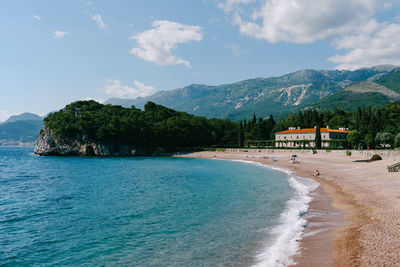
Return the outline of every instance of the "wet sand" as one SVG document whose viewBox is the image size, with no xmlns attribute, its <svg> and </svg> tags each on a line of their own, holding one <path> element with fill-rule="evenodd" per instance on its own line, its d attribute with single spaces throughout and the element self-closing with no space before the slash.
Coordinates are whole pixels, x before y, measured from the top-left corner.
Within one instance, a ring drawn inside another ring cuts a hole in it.
<svg viewBox="0 0 400 267">
<path fill-rule="evenodd" d="M 361 158 L 345 156 L 331 153 L 315 154 L 308 152 L 297 153 L 299 164 L 289 164 L 290 155 L 294 152 L 286 151 L 267 152 L 260 150 L 250 150 L 247 152 L 243 151 L 227 152 L 200 152 L 183 155 L 183 157 L 212 158 L 256 161 L 268 165 L 288 169 L 294 172 L 301 177 L 315 179 L 321 186 L 309 194 L 313 197 L 308 213 L 304 215 L 308 222 L 301 241 L 299 254 L 292 259 L 296 262 L 295 266 L 400 266 L 400 173 L 387 173 L 386 166 L 395 163 L 391 158 L 368 163 L 353 161 Z M 312 176 L 317 168 L 321 174 L 316 177 Z"/>
</svg>

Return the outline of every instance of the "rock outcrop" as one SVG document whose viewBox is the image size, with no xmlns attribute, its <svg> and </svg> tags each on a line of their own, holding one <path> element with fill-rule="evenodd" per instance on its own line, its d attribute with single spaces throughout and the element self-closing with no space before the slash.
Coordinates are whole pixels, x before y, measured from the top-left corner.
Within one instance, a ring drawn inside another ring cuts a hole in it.
<svg viewBox="0 0 400 267">
<path fill-rule="evenodd" d="M 56 137 L 49 129 L 44 128 L 41 131 L 34 150 L 34 153 L 43 156 L 139 156 L 148 155 L 152 153 L 146 153 L 146 151 L 141 149 L 136 149 L 133 145 L 115 144 L 102 144 L 87 142 L 81 142 L 76 140 L 68 142 Z"/>
</svg>

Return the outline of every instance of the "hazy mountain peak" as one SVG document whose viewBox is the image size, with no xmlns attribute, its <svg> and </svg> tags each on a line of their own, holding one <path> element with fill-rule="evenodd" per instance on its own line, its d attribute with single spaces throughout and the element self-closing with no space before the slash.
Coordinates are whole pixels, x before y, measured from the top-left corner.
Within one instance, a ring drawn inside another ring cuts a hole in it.
<svg viewBox="0 0 400 267">
<path fill-rule="evenodd" d="M 40 116 L 36 114 L 26 112 L 18 115 L 13 115 L 8 118 L 5 122 L 6 123 L 14 122 L 19 121 L 39 121 L 44 119 Z"/>
</svg>

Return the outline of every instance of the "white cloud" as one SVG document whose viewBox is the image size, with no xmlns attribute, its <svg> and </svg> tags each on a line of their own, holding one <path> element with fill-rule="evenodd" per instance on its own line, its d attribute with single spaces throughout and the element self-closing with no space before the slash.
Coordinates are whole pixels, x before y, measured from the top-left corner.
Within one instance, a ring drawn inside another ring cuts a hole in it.
<svg viewBox="0 0 400 267">
<path fill-rule="evenodd" d="M 41 20 L 41 17 L 38 15 L 31 15 L 32 17 L 33 18 L 39 21 Z"/>
<path fill-rule="evenodd" d="M 331 43 L 337 50 L 344 51 L 333 56 L 327 60 L 335 63 L 337 68 L 346 69 L 352 69 L 381 64 L 400 64 L 400 39 L 398 38 L 400 31 L 398 22 L 377 22 L 375 17 L 378 11 L 392 9 L 400 4 L 399 0 L 322 0 L 318 1 L 312 0 L 262 0 L 258 1 L 242 0 L 223 0 L 218 6 L 231 15 L 233 24 L 238 26 L 240 33 L 258 39 L 263 39 L 271 43 L 283 42 L 294 43 L 310 43 L 320 40 L 335 40 Z M 247 4 L 254 2 L 252 6 Z"/>
<path fill-rule="evenodd" d="M 96 14 L 90 17 L 90 18 L 96 22 L 98 26 L 99 27 L 104 30 L 107 29 L 107 25 L 104 22 L 100 14 Z"/>
<path fill-rule="evenodd" d="M 229 44 L 231 45 L 224 47 L 230 49 L 231 49 L 232 53 L 236 56 L 239 56 L 243 54 L 246 55 L 251 54 L 248 51 L 244 50 L 237 44 L 231 43 L 233 44 Z"/>
<path fill-rule="evenodd" d="M 336 49 L 345 51 L 344 54 L 337 54 L 329 58 L 330 61 L 336 63 L 336 69 L 356 69 L 362 67 L 367 67 L 382 64 L 387 64 L 400 65 L 400 24 L 379 23 L 374 20 L 362 27 L 361 33 L 343 36 L 335 40 L 333 43 Z"/>
<path fill-rule="evenodd" d="M 202 40 L 201 26 L 194 26 L 186 25 L 175 22 L 163 20 L 164 21 L 154 21 L 152 25 L 153 29 L 146 31 L 130 37 L 131 39 L 135 39 L 139 47 L 131 48 L 130 53 L 139 57 L 147 61 L 153 62 L 161 66 L 181 64 L 190 67 L 189 61 L 183 59 L 175 56 L 172 54 L 172 50 L 176 48 L 178 44 L 185 43 L 191 41 L 198 41 Z"/>
<path fill-rule="evenodd" d="M 239 8 L 237 7 L 241 4 L 247 4 L 252 2 L 255 0 L 226 0 L 219 3 L 218 6 L 220 8 L 226 12 L 230 12 L 235 8 Z"/>
<path fill-rule="evenodd" d="M 70 34 L 70 32 L 64 31 L 54 31 L 53 33 L 53 37 L 56 39 L 61 39 L 65 37 L 66 35 Z"/>
<path fill-rule="evenodd" d="M 153 94 L 156 90 L 154 87 L 145 85 L 144 83 L 135 80 L 134 83 L 134 87 L 130 87 L 122 84 L 120 80 L 106 80 L 106 86 L 100 90 L 109 95 L 114 96 L 121 98 L 131 98 L 144 97 Z"/>
<path fill-rule="evenodd" d="M 321 0 L 317 2 L 314 0 L 264 0 L 262 6 L 255 10 L 251 15 L 245 16 L 235 9 L 231 10 L 234 17 L 233 23 L 238 25 L 241 33 L 258 39 L 264 39 L 272 43 L 281 41 L 297 43 L 308 43 L 340 34 L 344 34 L 353 32 L 355 28 L 362 26 L 372 18 L 374 11 L 378 8 L 382 1 L 376 0 L 354 0 L 350 1 L 346 0 Z M 229 3 L 238 1 L 228 0 L 223 4 L 229 7 Z"/>
</svg>

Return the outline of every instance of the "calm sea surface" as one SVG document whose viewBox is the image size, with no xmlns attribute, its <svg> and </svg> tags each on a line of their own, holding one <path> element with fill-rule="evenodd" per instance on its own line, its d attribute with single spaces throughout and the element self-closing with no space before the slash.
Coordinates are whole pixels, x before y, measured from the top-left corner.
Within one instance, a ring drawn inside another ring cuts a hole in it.
<svg viewBox="0 0 400 267">
<path fill-rule="evenodd" d="M 287 229 L 298 223 L 299 209 L 304 209 L 304 198 L 308 191 L 301 192 L 290 180 L 290 175 L 258 165 L 240 162 L 199 159 L 155 158 L 93 158 L 71 157 L 40 157 L 33 155 L 33 148 L 10 148 L 0 147 L 0 265 L 72 266 L 81 265 L 91 266 L 106 265 L 153 266 L 248 266 L 279 256 L 279 245 L 279 238 L 288 233 Z M 296 238 L 293 232 L 289 239 Z"/>
</svg>

